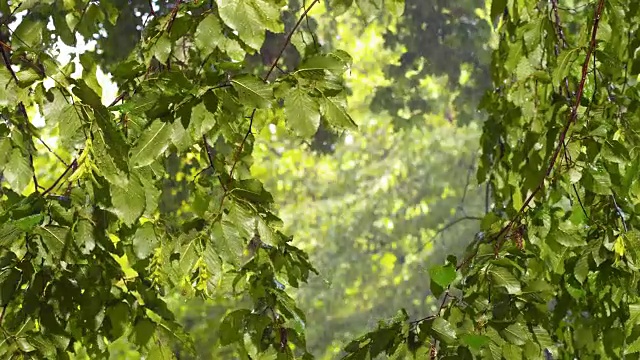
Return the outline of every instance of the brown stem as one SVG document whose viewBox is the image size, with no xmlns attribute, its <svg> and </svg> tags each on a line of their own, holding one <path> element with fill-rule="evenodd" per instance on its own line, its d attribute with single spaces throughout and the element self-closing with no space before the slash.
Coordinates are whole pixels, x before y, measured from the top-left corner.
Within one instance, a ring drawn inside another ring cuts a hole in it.
<svg viewBox="0 0 640 360">
<path fill-rule="evenodd" d="M 282 56 L 286 48 L 290 42 L 293 35 L 297 29 L 298 29 L 310 10 L 314 7 L 313 6 L 319 2 L 319 0 L 314 0 L 305 10 L 287 36 L 284 43 L 277 56 L 274 60 L 269 70 L 263 79 L 266 81 L 276 67 L 278 62 Z"/>
<path fill-rule="evenodd" d="M 77 158 L 72 161 L 72 163 L 67 166 L 64 172 L 55 180 L 53 184 L 42 193 L 43 197 L 49 193 L 55 189 L 61 180 L 65 177 L 67 173 L 73 169 L 75 170 L 77 163 Z M 81 154 L 84 149 L 82 149 L 79 155 Z"/>
<path fill-rule="evenodd" d="M 604 6 L 604 0 L 599 0 L 595 13 L 595 18 L 591 33 L 590 47 L 588 47 L 584 62 L 582 66 L 582 70 L 581 79 L 578 87 L 575 101 L 570 114 L 560 135 L 559 140 L 544 176 L 538 185 L 527 198 L 519 210 L 517 215 L 501 230 L 497 237 L 498 239 L 507 232 L 520 217 L 529 204 L 537 194 L 544 186 L 544 182 L 550 175 L 557 161 L 558 155 L 564 144 L 565 139 L 571 124 L 577 120 L 578 114 L 578 109 L 584 92 L 584 88 L 591 56 L 595 49 L 596 45 L 596 39 L 599 22 Z"/>
<path fill-rule="evenodd" d="M 296 23 L 287 36 L 284 43 L 279 52 L 277 56 L 274 60 L 271 66 L 263 78 L 263 81 L 266 82 L 273 71 L 276 67 L 278 62 L 282 56 L 286 48 L 290 42 L 293 35 L 297 30 L 308 13 L 320 0 L 314 0 L 304 11 Z M 255 107 L 249 117 L 249 126 L 247 131 L 234 157 L 234 161 L 231 168 L 229 182 L 233 180 L 233 174 L 241 153 L 248 137 L 250 133 L 251 135 L 253 121 L 257 110 Z M 222 199 L 224 201 L 224 195 Z M 221 208 L 222 206 L 222 200 L 221 202 Z"/>
</svg>

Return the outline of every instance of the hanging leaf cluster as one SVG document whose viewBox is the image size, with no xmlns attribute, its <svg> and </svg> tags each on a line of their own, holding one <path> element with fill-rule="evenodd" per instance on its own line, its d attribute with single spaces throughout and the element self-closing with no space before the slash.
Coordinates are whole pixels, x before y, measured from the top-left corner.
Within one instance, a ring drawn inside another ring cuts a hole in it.
<svg viewBox="0 0 640 360">
<path fill-rule="evenodd" d="M 638 167 L 640 163 L 637 113 L 640 103 L 637 82 L 640 71 L 637 63 L 639 4 L 632 1 L 550 2 L 493 0 L 490 7 L 499 41 L 492 54 L 491 75 L 495 87 L 484 96 L 482 107 L 488 114 L 481 141 L 482 159 L 477 175 L 479 181 L 488 184 L 493 202 L 492 208 L 482 221 L 482 230 L 460 258 L 450 256 L 445 264 L 430 270 L 431 292 L 438 300 L 436 311 L 422 318 L 381 324 L 378 329 L 356 340 L 345 348 L 348 359 L 365 359 L 385 352 L 396 357 L 471 359 L 637 358 L 640 348 L 638 261 L 639 234 Z"/>
<path fill-rule="evenodd" d="M 120 1 L 7 1 L 0 4 L 3 65 L 0 69 L 0 310 L 0 354 L 52 359 L 80 351 L 94 358 L 107 357 L 110 343 L 124 336 L 143 352 L 163 345 L 162 338 L 176 339 L 192 350 L 191 343 L 162 296 L 179 292 L 185 296 L 227 296 L 237 298 L 245 307 L 230 310 L 221 322 L 219 344 L 247 357 L 264 351 L 281 357 L 310 356 L 305 349 L 305 316 L 285 290 L 300 285 L 314 270 L 306 254 L 291 244 L 292 238 L 282 233 L 272 197 L 250 173 L 255 134 L 271 123 L 284 123 L 294 136 L 312 137 L 322 120 L 336 128 L 356 128 L 346 111 L 343 77 L 352 59 L 345 51 L 321 52 L 316 42 L 297 47 L 301 60 L 296 68 L 282 67 L 280 57 L 310 10 L 320 2 L 316 0 L 297 11 L 298 21 L 286 29 L 281 19 L 286 1 L 239 0 L 148 2 L 145 16 L 140 38 L 131 52 L 109 68 L 120 93 L 111 104 L 105 102 L 98 70 L 111 35 L 104 29 L 115 29 L 130 13 Z M 287 33 L 287 40 L 268 67 L 249 66 L 248 59 L 261 50 L 267 33 Z M 86 51 L 64 65 L 56 60 L 57 41 L 76 46 L 78 37 L 101 39 L 98 51 Z M 44 120 L 44 126 L 34 126 L 36 117 Z M 180 192 L 173 186 L 180 180 Z"/>
</svg>

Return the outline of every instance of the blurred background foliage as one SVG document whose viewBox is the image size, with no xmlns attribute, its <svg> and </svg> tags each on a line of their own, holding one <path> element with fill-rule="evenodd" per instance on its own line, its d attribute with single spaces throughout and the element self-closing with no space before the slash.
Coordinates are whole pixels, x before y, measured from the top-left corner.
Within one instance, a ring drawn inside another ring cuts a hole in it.
<svg viewBox="0 0 640 360">
<path fill-rule="evenodd" d="M 364 6 L 335 17 L 325 16 L 324 12 L 332 3 L 312 10 L 313 17 L 293 39 L 293 43 L 318 42 L 323 48 L 347 50 L 353 58 L 353 66 L 347 78 L 350 95 L 347 100 L 350 114 L 359 126 L 358 131 L 338 133 L 322 125 L 312 142 L 302 142 L 283 127 L 272 125 L 256 136 L 252 174 L 262 180 L 280 205 L 279 212 L 295 244 L 305 250 L 320 273 L 294 294 L 299 306 L 307 315 L 306 331 L 308 350 L 321 360 L 338 358 L 346 342 L 404 307 L 413 318 L 435 310 L 435 299 L 430 296 L 427 268 L 443 261 L 447 254 L 460 254 L 479 229 L 479 220 L 488 207 L 486 189 L 478 186 L 475 177 L 483 115 L 475 109 L 490 83 L 488 68 L 492 33 L 488 5 L 481 1 L 408 0 L 402 16 L 387 12 L 370 14 Z M 196 300 L 180 306 L 183 319 L 196 339 L 198 352 L 209 359 L 218 335 L 216 331 L 225 308 L 223 299 L 216 301 Z M 267 36 L 267 42 L 254 61 L 268 63 L 285 35 Z M 296 59 L 295 48 L 291 47 L 285 58 L 294 66 Z M 312 38 L 304 28 L 317 32 L 317 38 Z M 293 1 L 289 8 L 298 9 L 300 4 Z"/>
<path fill-rule="evenodd" d="M 300 60 L 298 49 L 313 45 L 326 49 L 345 49 L 353 58 L 353 66 L 347 78 L 349 90 L 348 110 L 360 129 L 341 133 L 322 125 L 311 142 L 304 142 L 281 124 L 268 126 L 256 136 L 251 173 L 263 181 L 267 190 L 273 193 L 288 234 L 294 236 L 294 244 L 308 252 L 320 274 L 294 294 L 299 307 L 307 313 L 306 331 L 308 350 L 320 359 L 336 359 L 346 342 L 404 307 L 412 318 L 434 311 L 435 299 L 429 295 L 428 266 L 441 263 L 447 254 L 460 254 L 479 229 L 479 220 L 489 208 L 487 189 L 478 186 L 475 177 L 484 115 L 476 109 L 490 82 L 489 71 L 492 30 L 489 0 L 408 0 L 393 11 L 378 11 L 374 5 L 383 1 L 361 1 L 338 17 L 325 15 L 327 9 L 351 4 L 351 0 L 326 0 L 312 10 L 311 17 L 295 35 L 285 53 L 285 72 Z M 103 12 L 89 2 L 82 16 L 86 34 L 94 34 L 90 54 L 106 74 L 125 70 L 115 66 L 123 62 L 139 40 L 141 28 L 152 7 L 156 14 L 172 12 L 175 1 L 106 0 L 101 8 L 112 8 L 119 16 Z M 213 299 L 182 301 L 177 294 L 167 294 L 187 329 L 195 339 L 197 352 L 204 359 L 226 358 L 230 355 L 217 347 L 221 317 L 240 300 L 219 292 Z M 189 206 L 185 192 L 187 177 L 197 171 L 189 159 L 169 158 L 174 165 L 161 198 L 165 210 L 174 210 L 177 216 Z M 274 60 L 304 1 L 291 0 L 285 17 L 286 31 L 282 34 L 268 34 L 261 52 L 249 56 L 257 74 Z M 124 338 L 110 345 L 112 359 L 134 359 L 138 356 Z M 55 173 L 55 161 L 35 166 Z M 108 84 L 101 75 L 95 84 Z M 386 10 L 393 9 L 393 1 L 388 1 Z M 269 124 L 269 117 L 255 119 Z M 103 85 L 103 94 L 113 89 Z M 179 346 L 175 344 L 176 354 L 181 358 Z"/>
</svg>

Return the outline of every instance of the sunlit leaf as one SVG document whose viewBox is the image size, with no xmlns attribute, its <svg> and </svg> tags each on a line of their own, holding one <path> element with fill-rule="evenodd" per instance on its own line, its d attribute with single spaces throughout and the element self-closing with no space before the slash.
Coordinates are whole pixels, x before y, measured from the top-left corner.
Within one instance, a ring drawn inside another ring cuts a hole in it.
<svg viewBox="0 0 640 360">
<path fill-rule="evenodd" d="M 287 124 L 300 136 L 307 138 L 312 136 L 317 130 L 320 123 L 320 117 L 319 106 L 316 100 L 310 97 L 305 91 L 298 88 L 292 89 L 284 100 L 285 112 Z"/>
<path fill-rule="evenodd" d="M 240 39 L 253 49 L 259 49 L 265 38 L 265 30 L 277 33 L 281 32 L 285 29 L 280 21 L 280 7 L 272 2 L 261 0 L 216 0 L 220 16 L 225 24 L 237 32 Z"/>
<path fill-rule="evenodd" d="M 436 335 L 439 339 L 446 343 L 450 343 L 457 339 L 457 335 L 455 329 L 448 321 L 438 316 L 433 323 L 432 328 Z"/>
<path fill-rule="evenodd" d="M 521 289 L 520 281 L 506 268 L 502 267 L 492 267 L 489 271 L 489 273 L 495 282 L 495 286 L 504 288 L 509 294 L 516 294 L 520 293 Z"/>
<path fill-rule="evenodd" d="M 33 170 L 27 156 L 26 158 L 18 148 L 13 148 L 10 156 L 4 171 L 4 176 L 7 181 L 13 190 L 19 193 L 23 191 L 31 181 L 33 174 Z"/>
<path fill-rule="evenodd" d="M 134 167 L 140 167 L 149 165 L 167 149 L 171 135 L 171 126 L 163 121 L 156 120 L 147 128 L 131 150 L 131 162 Z"/>
<path fill-rule="evenodd" d="M 445 288 L 451 284 L 455 280 L 456 276 L 456 268 L 451 264 L 443 266 L 436 266 L 429 269 L 429 274 L 432 280 L 442 287 Z"/>
<path fill-rule="evenodd" d="M 231 82 L 238 93 L 241 101 L 252 107 L 261 108 L 269 108 L 273 99 L 273 90 L 270 86 L 254 76 L 246 75 L 232 79 Z"/>
</svg>

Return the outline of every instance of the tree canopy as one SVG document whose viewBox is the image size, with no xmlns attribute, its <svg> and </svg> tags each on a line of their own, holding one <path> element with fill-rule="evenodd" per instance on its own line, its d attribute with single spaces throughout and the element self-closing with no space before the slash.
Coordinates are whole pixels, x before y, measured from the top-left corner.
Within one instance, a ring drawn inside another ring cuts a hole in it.
<svg viewBox="0 0 640 360">
<path fill-rule="evenodd" d="M 635 216 L 639 201 L 638 75 L 636 30 L 640 5 L 631 0 L 546 2 L 518 0 L 461 1 L 375 0 L 283 0 L 141 1 L 27 0 L 0 2 L 0 257 L 0 354 L 5 358 L 237 358 L 244 359 L 377 358 L 528 359 L 551 358 L 639 358 L 640 348 L 638 277 L 640 234 Z"/>
</svg>

